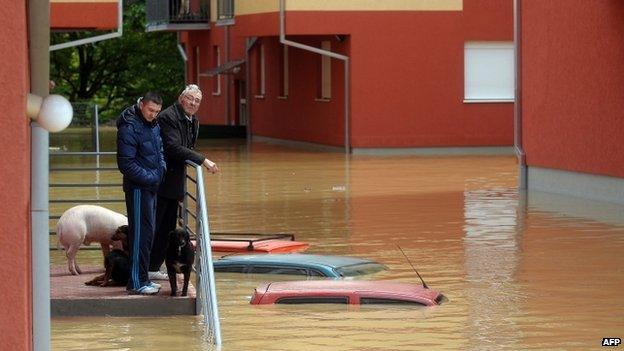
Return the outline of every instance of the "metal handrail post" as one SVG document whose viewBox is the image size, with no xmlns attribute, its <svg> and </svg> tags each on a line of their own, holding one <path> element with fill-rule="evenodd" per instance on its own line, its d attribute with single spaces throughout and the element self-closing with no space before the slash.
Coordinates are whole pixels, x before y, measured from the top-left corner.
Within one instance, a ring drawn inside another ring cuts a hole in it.
<svg viewBox="0 0 624 351">
<path fill-rule="evenodd" d="M 200 222 L 202 225 L 202 250 L 203 256 L 206 260 L 208 272 L 210 273 L 208 282 L 204 281 L 204 287 L 206 283 L 208 283 L 211 297 L 210 302 L 213 315 L 213 324 L 215 341 L 215 345 L 220 346 L 221 344 L 221 338 L 220 325 L 216 295 L 214 276 L 214 271 L 212 259 L 212 253 L 210 243 L 210 235 L 207 210 L 207 205 L 203 181 L 203 174 L 201 166 L 196 166 L 197 178 L 197 186 L 198 192 L 197 196 L 198 200 L 198 207 L 200 210 Z"/>
<path fill-rule="evenodd" d="M 200 232 L 201 228 L 200 221 L 201 220 L 198 213 L 198 204 L 196 200 L 195 205 L 195 214 L 196 222 L 195 220 L 196 247 L 196 251 L 199 255 L 196 255 L 196 261 L 200 262 L 197 266 L 196 275 L 196 286 L 198 290 L 196 294 L 196 311 L 197 315 L 200 315 L 204 309 L 204 319 L 205 325 L 209 325 L 206 319 L 207 307 L 205 301 L 207 298 L 202 289 L 203 283 L 204 268 L 204 264 L 202 259 L 203 255 L 202 244 L 201 246 L 202 235 Z M 196 172 L 195 177 L 196 183 L 198 180 L 197 173 Z M 185 196 L 185 199 L 188 203 L 188 197 Z M 195 188 L 197 196 L 197 184 Z M 188 217 L 188 212 L 184 214 Z"/>
<path fill-rule="evenodd" d="M 99 153 L 100 151 L 99 128 L 99 115 L 98 106 L 96 103 L 94 106 L 93 128 L 94 152 Z M 97 159 L 99 164 L 99 154 Z"/>
<path fill-rule="evenodd" d="M 186 195 L 188 191 L 188 188 L 186 180 L 188 177 L 188 172 L 186 167 L 185 166 L 185 171 L 184 192 L 185 196 L 183 197 L 182 206 L 182 216 L 183 226 L 185 230 L 188 226 L 188 216 L 187 212 L 188 208 L 188 198 Z"/>
<path fill-rule="evenodd" d="M 204 321 L 205 325 L 212 327 L 215 345 L 219 347 L 222 343 L 214 277 L 214 272 L 210 242 L 210 237 L 209 224 L 206 199 L 203 181 L 203 172 L 201 166 L 189 161 L 186 162 L 195 168 L 196 174 L 196 219 L 197 249 L 199 252 L 200 265 L 196 276 L 198 281 L 198 286 L 200 293 L 196 295 L 201 297 L 201 306 L 203 307 Z"/>
</svg>

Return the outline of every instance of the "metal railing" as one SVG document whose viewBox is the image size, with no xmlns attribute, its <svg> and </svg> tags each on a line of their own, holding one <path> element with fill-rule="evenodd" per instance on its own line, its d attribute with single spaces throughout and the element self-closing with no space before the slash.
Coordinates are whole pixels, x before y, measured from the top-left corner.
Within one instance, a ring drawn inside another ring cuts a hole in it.
<svg viewBox="0 0 624 351">
<path fill-rule="evenodd" d="M 210 7 L 210 1 L 208 0 L 148 0 L 146 6 L 146 18 L 148 26 L 175 23 L 200 23 L 209 21 Z"/>
<path fill-rule="evenodd" d="M 102 172 L 113 172 L 117 175 L 120 176 L 117 166 L 111 166 L 107 167 L 100 164 L 102 157 L 116 156 L 116 152 L 50 152 L 50 158 L 77 157 L 81 157 L 94 158 L 93 165 L 83 166 L 65 166 L 60 162 L 56 162 L 49 167 L 50 175 L 57 172 L 72 173 L 77 174 L 81 181 L 79 182 L 49 182 L 50 194 L 49 203 L 57 208 L 51 208 L 49 218 L 51 220 L 58 220 L 63 212 L 72 205 L 79 204 L 123 204 L 113 210 L 125 214 L 125 201 L 122 191 L 122 183 L 113 182 L 101 183 Z M 120 193 L 112 195 L 108 190 L 105 194 L 100 193 L 101 188 L 117 188 Z M 56 191 L 53 189 L 72 189 L 71 193 L 58 196 L 54 196 Z M 49 234 L 55 234 L 55 230 L 51 230 Z M 63 178 L 73 178 L 69 176 Z"/>
<path fill-rule="evenodd" d="M 202 314 L 207 338 L 217 346 L 221 345 L 221 336 L 213 267 L 208 214 L 201 166 L 188 161 L 188 165 L 185 170 L 187 182 L 185 182 L 185 193 L 180 214 L 183 226 L 196 240 L 196 285 L 198 289 L 196 299 L 196 314 Z M 50 183 L 49 188 L 66 188 L 74 190 L 70 198 L 49 198 L 49 204 L 120 203 L 126 203 L 122 194 L 118 197 L 100 196 L 98 189 L 116 187 L 122 189 L 122 183 L 101 183 L 99 173 L 103 171 L 110 171 L 119 172 L 117 167 L 104 167 L 100 165 L 100 156 L 109 156 L 116 155 L 116 152 L 52 152 L 49 157 L 95 157 L 95 167 L 69 167 L 58 165 L 49 168 L 50 172 L 95 172 L 95 179 L 77 182 Z M 78 189 L 95 189 L 97 194 L 92 198 L 87 198 Z M 50 220 L 59 219 L 62 212 L 56 211 L 54 216 L 50 210 Z M 189 169 L 194 169 L 194 176 L 189 173 Z M 195 224 L 193 229 L 189 219 L 193 220 Z M 188 183 L 193 183 L 192 189 L 188 188 Z M 123 211 L 119 211 L 125 214 L 125 205 L 122 205 Z"/>
<path fill-rule="evenodd" d="M 204 187 L 202 167 L 188 160 L 185 172 L 185 195 L 182 203 L 181 214 L 184 229 L 196 238 L 196 264 L 198 260 L 200 265 L 196 265 L 196 286 L 198 287 L 196 308 L 197 314 L 202 314 L 207 338 L 217 346 L 221 346 L 221 334 L 213 266 L 207 205 Z M 195 222 L 195 229 L 191 228 L 189 217 Z M 195 178 L 190 174 L 189 169 L 194 169 Z M 191 192 L 189 188 L 189 183 L 193 184 Z"/>
</svg>

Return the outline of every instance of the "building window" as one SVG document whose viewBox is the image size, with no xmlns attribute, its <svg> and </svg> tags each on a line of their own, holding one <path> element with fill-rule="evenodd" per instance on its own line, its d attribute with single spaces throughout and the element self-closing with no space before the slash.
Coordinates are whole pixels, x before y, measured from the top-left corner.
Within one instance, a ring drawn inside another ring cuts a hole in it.
<svg viewBox="0 0 624 351">
<path fill-rule="evenodd" d="M 195 74 L 195 79 L 194 83 L 198 84 L 199 86 L 200 68 L 200 48 L 199 46 L 195 46 L 194 54 L 194 58 Z"/>
<path fill-rule="evenodd" d="M 257 52 L 258 54 L 256 62 L 256 98 L 263 98 L 265 94 L 265 50 L 264 45 L 260 44 Z"/>
<path fill-rule="evenodd" d="M 213 79 L 213 86 L 212 95 L 220 95 L 221 93 L 221 76 L 222 75 L 218 74 L 212 77 Z M 213 62 L 215 67 L 219 67 L 221 65 L 220 54 L 220 50 L 219 46 L 215 45 L 214 47 L 213 45 Z"/>
<path fill-rule="evenodd" d="M 325 101 L 331 99 L 331 57 L 324 55 L 320 55 L 320 83 L 318 87 L 318 91 L 317 95 L 318 99 Z M 331 51 L 331 41 L 321 41 L 321 49 L 327 51 Z"/>
<path fill-rule="evenodd" d="M 287 98 L 289 93 L 289 69 L 288 50 L 288 46 L 283 44 L 282 49 L 282 54 L 280 57 L 280 65 L 279 69 L 280 75 L 280 94 L 279 98 Z"/>
<path fill-rule="evenodd" d="M 227 25 L 234 24 L 234 0 L 217 0 L 217 25 Z"/>
<path fill-rule="evenodd" d="M 514 71 L 514 48 L 512 42 L 465 42 L 464 59 L 464 73 L 465 77 L 464 92 L 464 102 L 514 102 L 514 88 L 515 82 Z"/>
</svg>

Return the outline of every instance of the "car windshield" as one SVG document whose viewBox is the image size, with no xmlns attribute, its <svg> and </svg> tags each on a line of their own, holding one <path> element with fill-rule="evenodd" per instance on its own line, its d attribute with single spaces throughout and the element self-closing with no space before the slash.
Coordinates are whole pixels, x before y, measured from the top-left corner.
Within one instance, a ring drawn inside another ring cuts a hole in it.
<svg viewBox="0 0 624 351">
<path fill-rule="evenodd" d="M 354 276 L 370 274 L 378 272 L 382 270 L 386 269 L 386 267 L 380 264 L 370 262 L 372 263 L 364 263 L 345 266 L 334 268 L 342 277 L 350 277 Z"/>
</svg>

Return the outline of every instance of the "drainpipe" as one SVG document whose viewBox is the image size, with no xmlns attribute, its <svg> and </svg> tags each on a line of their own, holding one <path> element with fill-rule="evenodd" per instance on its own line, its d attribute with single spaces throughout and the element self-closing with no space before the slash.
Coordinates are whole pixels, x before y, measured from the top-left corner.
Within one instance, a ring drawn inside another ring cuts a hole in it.
<svg viewBox="0 0 624 351">
<path fill-rule="evenodd" d="M 49 139 L 49 132 L 36 122 L 31 122 L 31 247 L 32 281 L 32 303 L 33 351 L 50 351 L 50 278 L 49 255 L 49 211 L 48 207 Z M 49 93 L 49 42 L 50 38 L 49 21 L 49 0 L 29 0 L 29 45 L 30 79 L 31 93 L 45 98 Z"/>
<path fill-rule="evenodd" d="M 246 103 L 245 105 L 247 122 L 246 129 L 246 136 L 247 144 L 250 145 L 251 141 L 251 104 L 251 100 L 250 96 L 251 92 L 251 81 L 250 64 L 249 66 L 250 58 L 250 52 L 257 40 L 257 37 L 253 37 L 251 38 L 246 38 L 245 63 L 246 61 L 246 76 L 245 95 Z"/>
<path fill-rule="evenodd" d="M 349 126 L 349 109 L 350 105 L 349 92 L 349 57 L 330 51 L 324 50 L 307 45 L 295 42 L 285 39 L 285 0 L 280 0 L 280 43 L 286 45 L 309 51 L 344 61 L 344 88 L 345 92 L 344 103 L 344 126 L 345 130 L 344 141 L 345 154 L 350 153 Z"/>
<path fill-rule="evenodd" d="M 49 46 L 49 51 L 53 51 L 68 48 L 101 41 L 119 37 L 121 37 L 123 33 L 123 0 L 118 0 L 118 28 L 117 32 L 101 35 L 96 36 L 68 42 Z"/>
<path fill-rule="evenodd" d="M 186 54 L 185 50 L 180 43 L 180 33 L 178 33 L 177 36 L 177 48 L 180 55 L 183 61 L 184 65 L 184 76 L 186 80 L 187 74 L 187 64 L 188 58 Z"/>
<path fill-rule="evenodd" d="M 230 106 L 230 78 L 228 74 L 225 74 L 224 77 L 225 88 L 224 95 L 225 102 L 224 103 L 224 113 L 225 125 L 233 125 L 230 118 L 229 114 Z M 230 44 L 230 40 L 229 25 L 224 26 L 224 61 L 225 63 L 229 62 L 230 58 L 229 52 Z"/>
<path fill-rule="evenodd" d="M 514 52 L 515 60 L 514 64 L 515 82 L 514 124 L 514 147 L 518 160 L 519 169 L 518 190 L 526 192 L 528 185 L 527 167 L 526 160 L 526 155 L 522 145 L 522 90 L 521 59 L 521 0 L 514 0 Z"/>
</svg>

